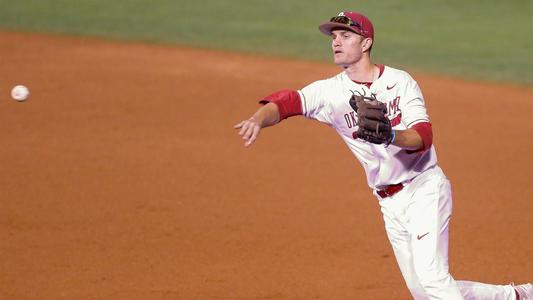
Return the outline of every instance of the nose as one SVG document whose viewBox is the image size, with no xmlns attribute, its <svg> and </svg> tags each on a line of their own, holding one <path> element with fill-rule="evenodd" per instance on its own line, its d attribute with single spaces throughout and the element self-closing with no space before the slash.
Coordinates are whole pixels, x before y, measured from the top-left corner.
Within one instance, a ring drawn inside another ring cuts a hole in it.
<svg viewBox="0 0 533 300">
<path fill-rule="evenodd" d="M 339 37 L 338 36 L 334 38 L 333 37 L 332 43 L 333 47 L 340 46 L 341 44 Z"/>
</svg>

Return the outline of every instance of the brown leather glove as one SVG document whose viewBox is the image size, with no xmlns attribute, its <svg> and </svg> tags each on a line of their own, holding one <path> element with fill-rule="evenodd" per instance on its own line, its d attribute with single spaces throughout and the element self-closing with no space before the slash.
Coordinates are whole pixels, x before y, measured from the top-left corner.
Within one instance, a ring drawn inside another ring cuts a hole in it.
<svg viewBox="0 0 533 300">
<path fill-rule="evenodd" d="M 358 120 L 358 125 L 357 138 L 359 138 L 374 144 L 384 144 L 388 145 L 392 142 L 394 135 L 390 121 L 387 117 L 387 108 L 385 104 L 372 97 L 366 97 L 359 95 L 353 95 L 349 102 L 351 106 L 357 114 Z"/>
</svg>

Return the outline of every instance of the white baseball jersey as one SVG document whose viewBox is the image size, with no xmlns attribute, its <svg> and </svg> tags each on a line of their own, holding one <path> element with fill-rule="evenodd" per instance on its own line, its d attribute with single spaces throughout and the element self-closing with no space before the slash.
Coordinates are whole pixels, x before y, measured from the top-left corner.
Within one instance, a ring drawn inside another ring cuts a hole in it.
<svg viewBox="0 0 533 300">
<path fill-rule="evenodd" d="M 385 66 L 382 75 L 368 87 L 363 84 L 359 84 L 351 80 L 344 71 L 331 78 L 314 82 L 298 91 L 302 102 L 302 112 L 308 118 L 314 119 L 332 126 L 342 138 L 356 157 L 361 163 L 366 173 L 368 185 L 374 189 L 378 189 L 382 186 L 407 182 L 421 173 L 437 164 L 436 153 L 433 144 L 428 150 L 416 152 L 403 149 L 392 144 L 388 146 L 374 144 L 352 137 L 358 128 L 356 114 L 349 104 L 349 100 L 354 93 L 369 96 L 373 95 L 380 101 L 386 104 L 393 129 L 404 130 L 418 123 L 429 121 L 422 93 L 416 82 L 407 72 Z"/>
<path fill-rule="evenodd" d="M 437 165 L 436 153 L 431 141 L 431 129 L 422 94 L 417 84 L 409 74 L 403 71 L 379 65 L 381 73 L 378 79 L 371 83 L 355 83 L 343 72 L 331 78 L 314 82 L 298 91 L 282 90 L 264 98 L 260 103 L 272 102 L 277 103 L 281 119 L 301 114 L 329 125 L 336 130 L 362 165 L 366 173 L 368 185 L 374 189 L 382 211 L 387 234 L 402 274 L 414 299 L 443 299 L 450 300 L 499 299 L 516 300 L 515 291 L 512 285 L 493 285 L 469 281 L 455 281 L 449 272 L 448 261 L 448 241 L 449 223 L 452 212 L 452 197 L 450 184 L 443 172 Z M 417 151 L 409 151 L 393 145 L 386 146 L 373 144 L 354 137 L 358 129 L 357 115 L 350 105 L 349 100 L 353 94 L 374 97 L 387 105 L 387 113 L 394 130 L 402 130 L 412 128 L 419 133 L 424 143 L 424 148 Z M 379 192 L 384 186 L 402 183 L 401 188 L 385 194 Z"/>
</svg>

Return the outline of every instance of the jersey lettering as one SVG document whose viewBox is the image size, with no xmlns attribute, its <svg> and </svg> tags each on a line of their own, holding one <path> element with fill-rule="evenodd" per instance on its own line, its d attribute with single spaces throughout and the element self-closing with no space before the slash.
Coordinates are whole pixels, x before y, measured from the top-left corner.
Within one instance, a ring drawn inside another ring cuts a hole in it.
<svg viewBox="0 0 533 300">
<path fill-rule="evenodd" d="M 400 124 L 402 115 L 400 108 L 399 110 L 400 100 L 400 96 L 398 96 L 391 100 L 388 104 L 388 116 L 391 122 L 391 126 L 394 127 Z"/>
<path fill-rule="evenodd" d="M 389 116 L 394 116 L 399 111 L 400 97 L 401 96 L 397 96 L 397 97 L 393 99 L 393 100 L 389 102 L 389 106 L 388 111 Z"/>
<path fill-rule="evenodd" d="M 355 127 L 357 125 L 357 121 L 355 116 L 355 112 L 353 111 L 349 112 L 351 113 L 345 114 L 344 113 L 344 118 L 349 129 L 350 128 Z"/>
<path fill-rule="evenodd" d="M 387 116 L 395 130 L 406 130 L 412 122 L 429 122 L 424 103 L 424 98 L 417 84 L 408 73 L 386 66 L 381 76 L 368 87 L 353 81 L 343 72 L 329 78 L 311 83 L 299 91 L 304 101 L 302 106 L 305 116 L 328 124 L 335 129 L 355 156 L 362 164 L 367 176 L 367 182 L 370 187 L 375 188 L 385 185 L 396 184 L 413 178 L 425 170 L 429 169 L 437 163 L 435 151 L 432 146 L 426 151 L 413 153 L 394 145 L 376 145 L 362 140 L 357 137 L 357 132 L 359 124 L 357 114 L 350 106 L 349 100 L 352 95 L 370 96 L 384 103 L 387 108 Z"/>
</svg>

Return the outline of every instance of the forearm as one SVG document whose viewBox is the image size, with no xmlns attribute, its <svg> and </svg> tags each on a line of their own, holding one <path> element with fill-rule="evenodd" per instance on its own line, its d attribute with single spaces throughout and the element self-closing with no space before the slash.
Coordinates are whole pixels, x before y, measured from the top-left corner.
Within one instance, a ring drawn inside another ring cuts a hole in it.
<svg viewBox="0 0 533 300">
<path fill-rule="evenodd" d="M 280 120 L 280 116 L 279 109 L 277 105 L 273 103 L 267 103 L 256 111 L 253 116 L 246 120 L 245 120 L 234 126 L 235 129 L 239 129 L 239 134 L 245 142 L 246 147 L 250 146 L 255 140 L 259 134 L 262 128 L 270 126 L 277 124 Z"/>
<path fill-rule="evenodd" d="M 424 146 L 423 140 L 417 131 L 413 129 L 408 129 L 406 130 L 395 130 L 395 136 L 394 140 L 392 144 L 405 149 L 410 150 L 417 150 L 423 148 Z"/>
<path fill-rule="evenodd" d="M 257 110 L 251 118 L 255 119 L 260 126 L 262 128 L 274 125 L 280 122 L 280 115 L 278 106 L 274 103 L 271 102 L 266 104 Z"/>
<path fill-rule="evenodd" d="M 300 97 L 297 91 L 289 90 L 282 90 L 266 97 L 259 102 L 264 105 L 257 110 L 249 119 L 242 121 L 234 126 L 234 128 L 239 130 L 239 134 L 245 142 L 246 147 L 250 146 L 257 138 L 262 128 L 274 125 L 289 117 L 302 114 L 302 107 Z"/>
</svg>

